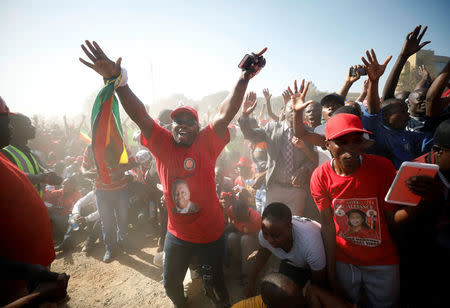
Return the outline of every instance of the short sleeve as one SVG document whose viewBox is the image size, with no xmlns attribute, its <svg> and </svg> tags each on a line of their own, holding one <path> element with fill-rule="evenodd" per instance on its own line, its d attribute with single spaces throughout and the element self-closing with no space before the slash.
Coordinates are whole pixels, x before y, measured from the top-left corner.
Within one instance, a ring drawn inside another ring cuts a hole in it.
<svg viewBox="0 0 450 308">
<path fill-rule="evenodd" d="M 308 249 L 305 257 L 308 264 L 312 271 L 318 271 L 324 269 L 326 265 L 326 259 L 324 247 L 322 237 L 320 231 L 320 226 L 319 228 L 314 224 L 319 224 L 315 222 L 309 222 L 314 225 L 312 225 L 313 230 L 310 230 L 313 232 L 309 232 L 309 236 L 308 238 L 310 242 L 309 249 Z"/>
<path fill-rule="evenodd" d="M 381 112 L 380 112 L 376 114 L 370 114 L 367 109 L 368 108 L 364 108 L 364 110 L 362 120 L 363 127 L 367 130 L 375 134 L 377 130 L 379 123 L 381 123 Z"/>
<path fill-rule="evenodd" d="M 310 186 L 311 194 L 319 210 L 320 211 L 325 209 L 331 207 L 332 201 L 327 190 L 324 182 L 323 171 L 325 165 L 322 165 L 315 169 L 311 177 Z"/>
<path fill-rule="evenodd" d="M 202 141 L 206 143 L 205 145 L 204 143 L 205 148 L 209 150 L 210 156 L 216 159 L 220 154 L 225 146 L 227 145 L 230 140 L 230 134 L 228 128 L 227 130 L 224 138 L 223 138 L 217 134 L 217 133 L 214 129 L 212 124 L 210 124 L 201 131 L 200 134 L 202 134 Z"/>
<path fill-rule="evenodd" d="M 141 132 L 140 141 L 142 145 L 149 149 L 154 156 L 159 159 L 166 157 L 165 155 L 169 154 L 169 148 L 172 141 L 172 133 L 155 122 L 154 121 L 153 127 L 150 138 L 147 140 Z"/>
<path fill-rule="evenodd" d="M 269 243 L 265 240 L 263 236 L 262 231 L 259 231 L 258 235 L 258 239 L 260 246 L 264 247 L 265 248 L 270 250 L 272 248 Z"/>
</svg>

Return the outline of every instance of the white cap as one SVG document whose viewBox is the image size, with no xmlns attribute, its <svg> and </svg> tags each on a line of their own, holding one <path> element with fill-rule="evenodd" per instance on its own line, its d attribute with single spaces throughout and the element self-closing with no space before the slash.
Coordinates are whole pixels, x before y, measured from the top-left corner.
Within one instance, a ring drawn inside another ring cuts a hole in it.
<svg viewBox="0 0 450 308">
<path fill-rule="evenodd" d="M 137 131 L 133 134 L 133 141 L 134 141 L 138 142 L 140 139 L 141 131 L 139 130 Z"/>
<path fill-rule="evenodd" d="M 151 155 L 149 151 L 147 150 L 141 150 L 136 153 L 136 161 L 141 164 L 146 162 L 150 160 L 151 160 Z"/>
</svg>

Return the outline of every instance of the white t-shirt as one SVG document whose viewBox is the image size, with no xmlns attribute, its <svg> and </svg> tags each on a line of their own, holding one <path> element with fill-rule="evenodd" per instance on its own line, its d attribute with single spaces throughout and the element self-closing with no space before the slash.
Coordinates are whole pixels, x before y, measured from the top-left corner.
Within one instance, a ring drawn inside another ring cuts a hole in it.
<svg viewBox="0 0 450 308">
<path fill-rule="evenodd" d="M 332 158 L 331 153 L 325 148 L 324 150 L 323 148 L 319 146 L 315 146 L 314 148 L 318 153 L 318 164 L 319 166 Z M 316 133 L 325 136 L 325 129 L 326 123 L 324 123 L 314 128 L 314 133 Z"/>
<path fill-rule="evenodd" d="M 261 246 L 271 251 L 276 256 L 282 260 L 286 260 L 290 264 L 296 267 L 304 268 L 308 268 L 314 271 L 318 271 L 324 269 L 326 265 L 326 261 L 325 252 L 321 235 L 321 225 L 317 222 L 310 219 L 296 216 L 292 216 L 292 220 L 293 244 L 292 248 L 289 252 L 285 252 L 282 248 L 275 248 L 272 246 L 265 240 L 261 230 L 258 237 Z"/>
</svg>

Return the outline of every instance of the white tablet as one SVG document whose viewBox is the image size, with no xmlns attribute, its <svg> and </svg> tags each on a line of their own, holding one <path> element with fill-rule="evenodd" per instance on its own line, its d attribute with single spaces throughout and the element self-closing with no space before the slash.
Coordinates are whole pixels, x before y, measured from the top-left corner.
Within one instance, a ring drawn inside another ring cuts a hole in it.
<svg viewBox="0 0 450 308">
<path fill-rule="evenodd" d="M 425 175 L 434 178 L 439 169 L 439 165 L 414 162 L 403 162 L 385 198 L 386 202 L 411 206 L 416 206 L 420 202 L 421 198 L 420 196 L 413 193 L 409 190 L 405 183 L 406 180 L 413 176 Z"/>
</svg>

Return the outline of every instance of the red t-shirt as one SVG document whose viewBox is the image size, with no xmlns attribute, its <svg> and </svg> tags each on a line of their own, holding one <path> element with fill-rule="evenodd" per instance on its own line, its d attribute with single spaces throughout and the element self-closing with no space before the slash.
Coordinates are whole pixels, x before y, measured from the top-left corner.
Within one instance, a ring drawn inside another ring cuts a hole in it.
<svg viewBox="0 0 450 308">
<path fill-rule="evenodd" d="M 389 233 L 384 213 L 386 211 L 394 210 L 396 207 L 383 201 L 396 173 L 395 166 L 388 160 L 379 156 L 363 154 L 361 167 L 350 176 L 340 176 L 335 173 L 329 160 L 322 164 L 313 172 L 310 185 L 312 194 L 319 211 L 332 208 L 336 231 L 336 260 L 346 263 L 363 266 L 398 264 L 398 256 L 396 247 Z"/>
<path fill-rule="evenodd" d="M 245 222 L 236 220 L 233 210 L 232 206 L 229 207 L 229 208 L 225 210 L 225 214 L 229 217 L 233 225 L 239 232 L 243 234 L 256 233 L 260 231 L 261 227 L 261 215 L 255 210 L 251 208 L 248 208 L 249 216 L 249 220 Z"/>
<path fill-rule="evenodd" d="M 188 148 L 176 146 L 175 142 L 171 133 L 154 122 L 151 138 L 147 140 L 141 133 L 141 144 L 145 146 L 151 151 L 155 158 L 158 174 L 163 188 L 168 214 L 168 231 L 175 236 L 183 240 L 196 243 L 206 243 L 215 241 L 223 234 L 225 223 L 223 212 L 216 191 L 214 170 L 217 158 L 230 138 L 228 130 L 224 140 L 215 132 L 211 124 L 200 131 L 193 144 Z"/>
<path fill-rule="evenodd" d="M 49 266 L 55 258 L 53 242 L 49 215 L 46 206 L 36 190 L 25 174 L 12 163 L 0 152 L 0 183 L 2 183 L 2 187 L 0 191 L 0 206 L 1 210 L 0 221 L 0 255 L 9 259 L 26 263 L 36 264 L 40 264 L 44 266 Z"/>
<path fill-rule="evenodd" d="M 65 194 L 62 188 L 58 190 L 48 191 L 45 192 L 43 197 L 44 201 L 45 201 L 54 205 L 55 206 L 62 207 L 62 213 L 60 214 L 65 214 L 67 215 L 71 213 L 74 205 L 82 196 L 82 194 L 77 190 L 73 192 L 73 193 L 67 196 Z"/>
</svg>

